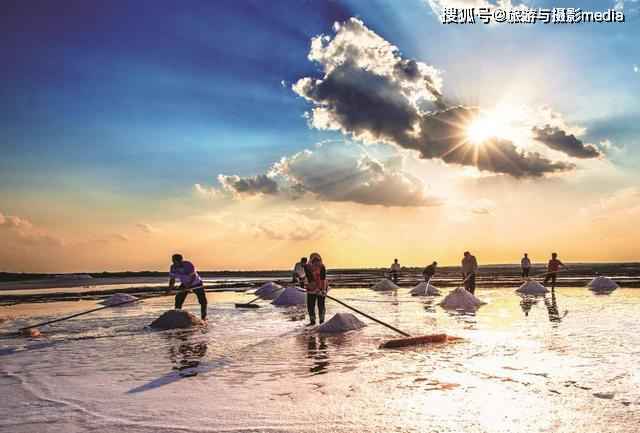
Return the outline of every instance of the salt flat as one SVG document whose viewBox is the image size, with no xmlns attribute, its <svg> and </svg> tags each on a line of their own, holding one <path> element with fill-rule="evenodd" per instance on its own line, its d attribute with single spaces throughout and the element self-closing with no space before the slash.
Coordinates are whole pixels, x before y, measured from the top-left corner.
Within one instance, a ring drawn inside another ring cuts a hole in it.
<svg viewBox="0 0 640 433">
<path fill-rule="evenodd" d="M 279 308 L 262 301 L 263 309 L 235 310 L 233 302 L 245 302 L 250 295 L 235 293 L 211 293 L 208 328 L 183 331 L 152 332 L 144 327 L 172 305 L 172 297 L 154 298 L 135 306 L 101 311 L 95 314 L 43 328 L 43 339 L 6 338 L 0 339 L 0 415 L 2 432 L 132 431 L 137 432 L 188 431 L 288 431 L 292 432 L 371 431 L 470 431 L 635 432 L 640 421 L 640 377 L 636 369 L 640 343 L 640 323 L 636 320 L 640 302 L 640 290 L 623 288 L 603 297 L 581 287 L 556 289 L 554 298 L 534 298 L 522 308 L 521 298 L 508 289 L 478 289 L 477 296 L 488 303 L 474 315 L 449 314 L 435 304 L 439 301 L 412 297 L 405 288 L 395 293 L 378 293 L 364 288 L 335 290 L 332 294 L 415 335 L 443 331 L 466 339 L 461 343 L 397 350 L 378 350 L 379 341 L 397 336 L 373 322 L 363 329 L 336 336 L 319 335 L 304 328 L 304 308 Z M 0 333 L 54 315 L 52 305 L 69 313 L 95 307 L 95 301 L 51 303 L 49 310 L 22 305 L 0 308 L 0 315 L 19 317 L 0 324 Z M 329 301 L 327 317 L 346 309 Z M 198 306 L 191 296 L 185 308 L 197 314 Z"/>
</svg>

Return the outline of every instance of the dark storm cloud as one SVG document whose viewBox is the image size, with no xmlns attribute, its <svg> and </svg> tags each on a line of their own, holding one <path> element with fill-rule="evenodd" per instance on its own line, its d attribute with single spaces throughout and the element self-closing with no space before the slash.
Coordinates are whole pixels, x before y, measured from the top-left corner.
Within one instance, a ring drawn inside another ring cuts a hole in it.
<svg viewBox="0 0 640 433">
<path fill-rule="evenodd" d="M 324 74 L 321 79 L 301 78 L 292 89 L 315 105 L 309 116 L 311 125 L 316 128 L 337 130 L 366 142 L 386 142 L 407 149 L 417 150 L 423 159 L 440 159 L 447 163 L 476 167 L 480 170 L 519 177 L 537 177 L 574 168 L 573 164 L 551 161 L 538 153 L 522 152 L 512 141 L 501 139 L 489 139 L 480 146 L 470 143 L 466 135 L 466 128 L 478 114 L 477 108 L 458 106 L 447 108 L 441 93 L 441 81 L 439 73 L 435 68 L 415 60 L 402 58 L 396 48 L 370 30 L 359 20 L 353 18 L 347 22 L 335 25 L 336 33 L 333 39 L 323 36 L 313 40 L 309 58 L 323 66 Z"/>
<path fill-rule="evenodd" d="M 546 145 L 552 149 L 559 151 L 576 158 L 596 158 L 602 155 L 596 147 L 590 144 L 585 144 L 580 140 L 576 138 L 573 134 L 568 134 L 557 126 L 546 125 L 544 128 L 533 127 L 534 139 Z"/>
<path fill-rule="evenodd" d="M 363 146 L 352 143 L 333 142 L 322 144 L 313 149 L 308 149 L 283 158 L 272 167 L 269 173 L 247 178 L 236 176 L 218 176 L 223 189 L 237 195 L 254 195 L 260 192 L 272 195 L 277 195 L 285 199 L 298 199 L 307 194 L 323 201 L 350 202 L 369 205 L 412 207 L 440 205 L 440 201 L 425 194 L 426 187 L 421 180 L 402 170 L 401 164 L 396 161 L 387 165 L 371 156 Z M 269 184 L 266 191 L 257 185 Z"/>
<path fill-rule="evenodd" d="M 518 149 L 511 140 L 492 138 L 486 140 L 478 146 L 467 142 L 466 135 L 466 127 L 478 114 L 478 109 L 462 106 L 456 106 L 432 115 L 421 117 L 421 130 L 429 133 L 423 135 L 407 146 L 419 151 L 421 156 L 425 158 L 439 158 L 448 163 L 470 166 L 474 166 L 481 170 L 490 172 L 508 174 L 518 178 L 527 177 L 540 177 L 547 173 L 560 172 L 570 170 L 574 168 L 573 164 L 552 161 L 535 152 L 524 152 Z"/>
<path fill-rule="evenodd" d="M 225 189 L 238 194 L 254 195 L 261 194 L 273 195 L 278 193 L 278 183 L 263 173 L 259 175 L 250 177 L 229 176 L 219 175 L 219 180 L 223 187 Z"/>
</svg>

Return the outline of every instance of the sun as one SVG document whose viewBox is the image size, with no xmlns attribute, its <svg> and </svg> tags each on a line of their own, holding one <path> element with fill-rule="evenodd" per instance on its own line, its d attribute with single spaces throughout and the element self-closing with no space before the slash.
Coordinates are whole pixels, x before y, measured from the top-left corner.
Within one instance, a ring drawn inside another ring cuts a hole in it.
<svg viewBox="0 0 640 433">
<path fill-rule="evenodd" d="M 481 145 L 490 138 L 498 136 L 499 130 L 498 126 L 494 120 L 486 116 L 482 116 L 474 119 L 466 128 L 466 134 L 468 141 L 476 145 Z"/>
</svg>

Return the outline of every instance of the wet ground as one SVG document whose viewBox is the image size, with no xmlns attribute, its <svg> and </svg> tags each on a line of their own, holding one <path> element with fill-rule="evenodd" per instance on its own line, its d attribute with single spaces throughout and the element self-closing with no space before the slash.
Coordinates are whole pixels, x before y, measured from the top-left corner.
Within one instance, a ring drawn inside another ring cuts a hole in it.
<svg viewBox="0 0 640 433">
<path fill-rule="evenodd" d="M 543 298 L 522 299 L 507 288 L 480 288 L 476 294 L 489 303 L 473 315 L 450 314 L 435 305 L 439 299 L 410 297 L 405 288 L 396 294 L 354 288 L 333 290 L 333 295 L 412 334 L 444 332 L 465 338 L 464 342 L 398 350 L 378 350 L 379 342 L 395 336 L 393 332 L 364 318 L 367 328 L 337 336 L 320 336 L 304 328 L 304 309 L 274 307 L 264 302 L 261 309 L 239 310 L 232 304 L 252 299 L 248 293 L 209 293 L 210 313 L 208 328 L 185 331 L 152 332 L 144 327 L 173 304 L 170 297 L 152 298 L 139 305 L 102 311 L 42 328 L 43 338 L 0 338 L 0 432 L 126 431 L 130 432 L 203 431 L 331 432 L 335 431 L 464 432 L 636 432 L 640 421 L 640 320 L 640 289 L 620 289 L 609 295 L 596 295 L 583 288 L 562 287 Z M 0 317 L 15 317 L 0 324 L 2 334 L 30 323 L 95 307 L 95 300 L 46 304 L 23 304 L 0 308 Z M 328 301 L 328 316 L 347 309 Z M 197 314 L 199 308 L 191 294 L 185 308 Z"/>
</svg>

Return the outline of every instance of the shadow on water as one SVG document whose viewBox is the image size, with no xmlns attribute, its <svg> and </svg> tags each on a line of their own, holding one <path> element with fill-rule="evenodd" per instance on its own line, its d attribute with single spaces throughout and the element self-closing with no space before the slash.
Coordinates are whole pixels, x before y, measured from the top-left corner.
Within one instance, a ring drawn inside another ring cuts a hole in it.
<svg viewBox="0 0 640 433">
<path fill-rule="evenodd" d="M 565 310 L 564 314 L 561 316 L 558 309 L 557 301 L 556 297 L 555 288 L 552 286 L 550 298 L 546 296 L 544 298 L 544 302 L 547 309 L 549 321 L 553 323 L 560 323 L 564 317 L 568 314 L 568 310 Z"/>
<path fill-rule="evenodd" d="M 158 388 L 175 382 L 185 378 L 197 376 L 200 373 L 207 372 L 224 365 L 224 360 L 203 363 L 202 359 L 206 356 L 208 348 L 208 343 L 202 340 L 194 341 L 194 337 L 202 331 L 194 330 L 190 330 L 177 333 L 173 332 L 161 334 L 168 340 L 169 360 L 173 365 L 171 371 L 147 383 L 127 391 L 128 394 L 138 393 Z"/>
</svg>

